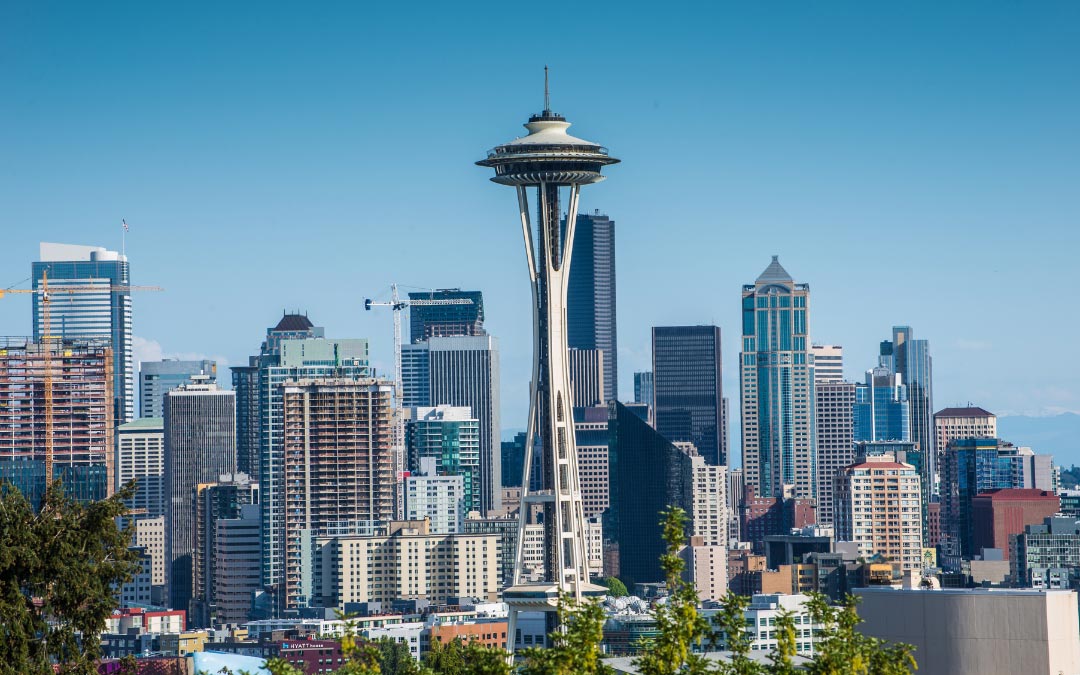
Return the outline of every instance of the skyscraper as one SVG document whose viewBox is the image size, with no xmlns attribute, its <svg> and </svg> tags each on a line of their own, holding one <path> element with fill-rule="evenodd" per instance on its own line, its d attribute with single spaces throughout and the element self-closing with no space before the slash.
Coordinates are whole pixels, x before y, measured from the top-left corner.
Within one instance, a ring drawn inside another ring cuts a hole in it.
<svg viewBox="0 0 1080 675">
<path fill-rule="evenodd" d="M 194 375 L 207 375 L 214 379 L 217 375 L 217 366 L 213 360 L 204 360 L 184 361 L 173 359 L 166 359 L 159 361 L 148 361 L 140 363 L 139 382 L 140 417 L 151 417 L 162 418 L 164 414 L 163 407 L 164 397 L 167 392 L 183 384 L 190 384 Z"/>
<path fill-rule="evenodd" d="M 433 337 L 425 341 L 403 346 L 402 353 L 403 387 L 403 400 L 405 406 L 464 406 L 470 408 L 474 417 L 480 422 L 480 503 L 484 513 L 499 509 L 501 499 L 501 459 L 499 405 L 499 368 L 498 343 L 495 337 L 486 334 L 474 336 Z"/>
<path fill-rule="evenodd" d="M 405 424 L 405 433 L 407 453 L 407 467 L 409 471 L 419 471 L 424 460 L 430 458 L 436 461 L 435 473 L 444 476 L 460 476 L 463 481 L 465 512 L 481 510 L 480 487 L 480 423 L 472 414 L 469 407 L 438 406 L 413 408 Z"/>
<path fill-rule="evenodd" d="M 651 408 L 653 405 L 653 373 L 650 371 L 634 372 L 634 402 L 648 404 Z"/>
<path fill-rule="evenodd" d="M 260 395 L 260 369 L 280 365 L 280 346 L 282 341 L 288 339 L 311 339 L 324 337 L 324 329 L 313 325 L 307 314 L 285 313 L 275 326 L 267 329 L 267 336 L 261 346 L 260 353 L 250 357 L 248 366 L 235 366 L 231 368 L 233 389 L 236 393 L 237 413 L 237 469 L 256 480 L 260 480 L 260 453 L 262 410 Z"/>
<path fill-rule="evenodd" d="M 135 392 L 132 326 L 132 300 L 129 290 L 115 290 L 111 287 L 130 285 L 129 264 L 125 255 L 99 247 L 41 242 L 40 247 L 40 261 L 32 263 L 32 283 L 35 290 L 40 289 L 46 272 L 50 286 L 100 288 L 100 292 L 87 291 L 69 294 L 53 293 L 50 302 L 50 334 L 63 338 L 104 340 L 113 349 L 112 383 L 114 390 L 113 412 L 119 422 L 132 421 L 135 411 Z M 40 293 L 33 293 L 32 300 L 34 342 L 40 341 L 44 333 L 44 309 Z"/>
<path fill-rule="evenodd" d="M 367 341 L 363 339 L 288 338 L 283 335 L 322 331 L 315 328 L 304 318 L 304 322 L 292 320 L 285 327 L 291 330 L 271 332 L 262 351 L 269 356 L 261 357 L 258 371 L 259 429 L 259 476 L 262 520 L 263 572 L 264 585 L 276 592 L 281 589 L 284 558 L 285 493 L 284 486 L 284 434 L 283 389 L 287 381 L 322 379 L 343 379 L 356 380 L 370 376 Z M 284 596 L 279 593 L 274 598 L 276 610 L 283 609 Z"/>
<path fill-rule="evenodd" d="M 409 301 L 467 300 L 472 302 L 464 304 L 410 304 L 410 343 L 420 342 L 432 337 L 472 336 L 485 334 L 483 297 L 481 291 L 463 291 L 459 289 L 441 289 L 429 292 L 409 292 Z"/>
<path fill-rule="evenodd" d="M 972 406 L 946 408 L 934 414 L 935 434 L 937 447 L 941 454 L 945 452 L 950 442 L 956 439 L 977 438 L 998 438 L 996 415 L 980 407 Z"/>
<path fill-rule="evenodd" d="M 463 523 L 466 510 L 466 503 L 463 477 L 459 475 L 439 475 L 436 469 L 436 457 L 425 457 L 420 460 L 420 468 L 405 479 L 405 520 L 422 520 L 426 518 L 430 521 L 430 530 L 432 534 L 454 534 L 463 532 Z"/>
<path fill-rule="evenodd" d="M 42 344 L 23 338 L 0 338 L 0 482 L 9 481 L 37 508 L 44 496 L 47 482 L 60 478 L 68 496 L 81 501 L 101 500 L 114 490 L 113 360 L 112 350 L 104 340 L 49 340 Z M 51 386 L 46 397 L 46 371 L 52 371 Z M 52 445 L 51 472 L 47 470 L 49 440 Z M 45 413 L 51 407 L 51 416 Z"/>
<path fill-rule="evenodd" d="M 811 352 L 814 356 L 815 378 L 815 384 L 819 385 L 825 383 L 843 381 L 843 348 L 839 345 L 811 345 Z"/>
<path fill-rule="evenodd" d="M 866 383 L 856 385 L 855 393 L 853 441 L 911 441 L 910 411 L 907 388 L 899 374 L 894 374 L 881 366 L 866 373 Z"/>
<path fill-rule="evenodd" d="M 789 485 L 795 498 L 813 498 L 816 482 L 814 384 L 814 366 L 809 341 L 809 285 L 796 283 L 779 262 L 776 255 L 753 285 L 744 285 L 742 293 L 742 349 L 740 357 L 743 463 L 747 485 L 753 487 L 760 497 L 782 497 Z"/>
<path fill-rule="evenodd" d="M 894 326 L 892 330 L 892 340 L 881 342 L 880 357 L 881 365 L 887 367 L 892 372 L 900 375 L 907 390 L 910 424 L 910 439 L 917 443 L 924 459 L 923 479 L 924 493 L 933 495 L 934 478 L 938 472 L 938 461 L 943 450 L 937 447 L 933 417 L 932 361 L 927 340 L 913 338 L 913 330 L 907 326 Z"/>
<path fill-rule="evenodd" d="M 592 349 L 579 349 L 571 347 L 568 351 L 573 407 L 587 407 L 603 405 L 605 399 L 604 356 L 602 350 Z"/>
<path fill-rule="evenodd" d="M 283 435 L 284 547 L 285 561 L 283 573 L 286 609 L 307 607 L 313 599 L 313 570 L 305 568 L 303 563 L 314 537 L 332 527 L 338 530 L 373 521 L 393 520 L 396 497 L 393 438 L 395 426 L 394 387 L 392 381 L 371 379 L 303 378 L 283 383 Z M 287 352 L 291 343 L 285 342 L 282 351 Z"/>
<path fill-rule="evenodd" d="M 693 326 L 652 327 L 654 407 L 653 417 L 656 430 L 671 442 L 691 442 L 710 465 L 727 465 L 722 445 L 722 385 L 721 332 L 718 326 L 702 325 Z"/>
<path fill-rule="evenodd" d="M 143 512 L 133 516 L 137 519 L 155 518 L 165 514 L 164 461 L 164 418 L 144 418 L 118 426 L 116 433 L 117 443 L 116 488 L 122 487 L 133 479 L 137 484 L 137 491 L 134 498 L 127 503 L 130 510 Z"/>
<path fill-rule="evenodd" d="M 603 403 L 618 397 L 615 241 L 615 221 L 595 210 L 593 214 L 578 214 L 576 222 L 576 231 L 572 247 L 572 265 L 569 277 L 566 306 L 568 346 L 572 349 L 600 350 L 603 358 Z M 582 406 L 593 404 L 581 402 Z"/>
<path fill-rule="evenodd" d="M 244 473 L 221 475 L 216 482 L 196 484 L 194 499 L 194 521 L 195 543 L 193 550 L 193 596 L 189 617 L 189 626 L 212 627 L 217 612 L 218 582 L 221 575 L 232 576 L 239 571 L 226 567 L 227 562 L 218 559 L 219 547 L 219 521 L 239 519 L 243 516 L 245 507 L 254 507 L 254 512 L 249 508 L 247 512 L 249 520 L 245 524 L 247 531 L 246 547 L 250 557 L 243 561 L 234 561 L 242 564 L 249 582 L 253 571 L 256 585 L 259 579 L 258 516 L 258 485 Z M 252 524 L 255 528 L 254 542 L 249 538 Z M 248 611 L 251 606 L 251 594 L 246 598 Z M 252 542 L 254 546 L 254 561 L 250 560 Z M 246 610 L 240 622 L 246 621 Z M 238 534 L 234 529 L 230 534 Z"/>
<path fill-rule="evenodd" d="M 198 484 L 216 482 L 222 474 L 234 474 L 236 465 L 235 396 L 233 392 L 221 390 L 205 376 L 197 376 L 193 384 L 182 386 L 168 393 L 165 400 L 165 457 L 164 468 L 166 491 L 166 572 L 171 608 L 187 610 L 193 596 L 195 533 L 195 495 Z"/>
<path fill-rule="evenodd" d="M 817 434 L 816 438 L 817 458 L 817 485 L 815 493 L 818 522 L 827 525 L 834 523 L 834 480 L 841 470 L 855 462 L 854 443 L 854 413 L 856 385 L 850 382 L 823 382 L 816 385 L 815 400 Z"/>
</svg>

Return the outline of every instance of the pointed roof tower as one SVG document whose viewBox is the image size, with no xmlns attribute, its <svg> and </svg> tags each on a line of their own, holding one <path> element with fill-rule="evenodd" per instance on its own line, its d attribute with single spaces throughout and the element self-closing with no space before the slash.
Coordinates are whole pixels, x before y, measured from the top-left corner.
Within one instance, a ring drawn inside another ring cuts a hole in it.
<svg viewBox="0 0 1080 675">
<path fill-rule="evenodd" d="M 794 281 L 790 275 L 779 262 L 777 255 L 773 255 L 771 263 L 769 265 L 755 281 L 759 284 L 782 283 L 790 284 Z"/>
</svg>

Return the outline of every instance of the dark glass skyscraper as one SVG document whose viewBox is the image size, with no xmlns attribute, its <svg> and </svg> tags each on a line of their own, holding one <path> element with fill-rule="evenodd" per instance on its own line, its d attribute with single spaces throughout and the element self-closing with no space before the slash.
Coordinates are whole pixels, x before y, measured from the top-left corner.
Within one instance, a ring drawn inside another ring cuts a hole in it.
<svg viewBox="0 0 1080 675">
<path fill-rule="evenodd" d="M 603 516 L 603 530 L 605 541 L 605 560 L 617 561 L 619 578 L 630 587 L 639 582 L 655 582 L 664 580 L 659 557 L 667 550 L 661 535 L 660 512 L 670 506 L 677 506 L 692 514 L 694 474 L 691 457 L 658 433 L 637 413 L 621 403 L 613 402 L 608 423 L 609 443 L 609 506 Z"/>
<path fill-rule="evenodd" d="M 429 292 L 409 292 L 410 308 L 410 342 L 415 343 L 434 337 L 473 336 L 485 334 L 483 298 L 481 291 L 463 291 L 459 289 L 440 289 Z M 461 304 L 422 304 L 427 302 L 441 300 L 467 300 L 472 302 Z"/>
<path fill-rule="evenodd" d="M 567 295 L 567 327 L 569 348 L 586 350 L 597 349 L 602 350 L 604 399 L 609 402 L 618 396 L 616 308 L 615 223 L 607 215 L 594 214 L 578 214 Z"/>
<path fill-rule="evenodd" d="M 723 393 L 722 388 L 721 329 L 716 326 L 693 326 L 654 327 L 652 331 L 654 410 L 653 417 L 657 431 L 671 442 L 692 442 L 708 463 L 714 465 L 727 465 L 722 438 Z"/>
</svg>

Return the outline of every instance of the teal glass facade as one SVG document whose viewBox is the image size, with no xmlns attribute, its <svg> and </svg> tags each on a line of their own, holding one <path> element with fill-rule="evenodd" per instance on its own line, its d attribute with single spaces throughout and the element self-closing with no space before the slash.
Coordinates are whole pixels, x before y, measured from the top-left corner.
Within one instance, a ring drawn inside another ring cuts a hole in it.
<svg viewBox="0 0 1080 675">
<path fill-rule="evenodd" d="M 809 337 L 809 287 L 805 284 L 796 284 L 774 255 L 772 262 L 753 285 L 744 285 L 742 295 L 742 348 L 740 357 L 743 463 L 747 482 L 761 497 L 780 497 L 788 490 L 795 498 L 813 498 L 815 494 L 816 466 L 815 446 L 814 370 Z"/>
</svg>

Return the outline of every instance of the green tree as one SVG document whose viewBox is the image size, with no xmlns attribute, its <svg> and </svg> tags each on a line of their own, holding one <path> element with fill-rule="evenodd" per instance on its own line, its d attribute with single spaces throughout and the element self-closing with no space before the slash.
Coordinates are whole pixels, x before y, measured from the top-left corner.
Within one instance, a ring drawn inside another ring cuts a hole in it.
<svg viewBox="0 0 1080 675">
<path fill-rule="evenodd" d="M 858 633 L 857 627 L 861 620 L 856 613 L 857 599 L 849 595 L 839 607 L 831 605 L 827 597 L 820 594 L 812 594 L 808 606 L 813 622 L 820 625 L 817 631 L 815 643 L 815 657 L 805 670 L 810 675 L 906 675 L 917 669 L 912 646 L 900 643 L 893 644 Z"/>
<path fill-rule="evenodd" d="M 622 581 L 615 577 L 606 577 L 601 580 L 600 584 L 608 589 L 608 595 L 615 597 L 624 597 L 629 595 L 628 589 Z"/>
<path fill-rule="evenodd" d="M 682 577 L 684 562 L 678 554 L 685 543 L 685 530 L 688 518 L 684 510 L 677 507 L 670 507 L 661 513 L 663 536 L 668 548 L 661 558 L 661 567 L 664 572 L 669 593 L 665 603 L 656 608 L 655 613 L 658 635 L 646 644 L 642 653 L 634 662 L 642 675 L 693 675 L 709 672 L 708 662 L 700 655 L 692 652 L 694 647 L 701 644 L 709 634 L 709 624 L 697 610 L 699 599 L 693 583 L 685 581 Z"/>
<path fill-rule="evenodd" d="M 562 628 L 549 635 L 550 646 L 546 648 L 530 648 L 522 651 L 521 656 L 523 662 L 518 671 L 519 675 L 607 675 L 614 671 L 602 661 L 601 645 L 603 638 L 603 627 L 606 616 L 602 606 L 593 601 L 579 603 L 565 596 L 560 599 L 557 611 L 558 623 Z"/>
<path fill-rule="evenodd" d="M 507 651 L 494 647 L 489 647 L 475 640 L 466 642 L 458 638 L 448 642 L 434 641 L 424 659 L 425 673 L 435 673 L 439 675 L 510 675 L 511 667 L 507 664 Z"/>
<path fill-rule="evenodd" d="M 373 644 L 380 652 L 379 661 L 381 675 L 421 675 L 421 667 L 413 657 L 409 648 L 406 644 L 387 638 L 378 640 Z"/>
<path fill-rule="evenodd" d="M 793 613 L 785 608 L 777 614 L 775 625 L 777 645 L 770 655 L 771 665 L 769 669 L 770 675 L 796 675 L 797 669 L 794 664 L 794 660 L 797 655 L 797 636 Z"/>
<path fill-rule="evenodd" d="M 0 674 L 96 675 L 100 648 L 99 637 L 117 604 L 116 587 L 131 580 L 139 568 L 137 553 L 129 550 L 134 530 L 117 526 L 117 520 L 128 512 L 123 502 L 135 494 L 135 483 L 130 483 L 107 500 L 82 504 L 68 497 L 58 480 L 49 485 L 38 512 L 17 489 L 9 485 L 0 486 L 0 665 Z"/>
<path fill-rule="evenodd" d="M 764 671 L 764 667 L 750 658 L 752 643 L 756 634 L 750 632 L 746 624 L 745 612 L 751 602 L 748 597 L 728 592 L 721 601 L 721 610 L 713 619 L 719 631 L 723 646 L 732 654 L 729 661 L 718 665 L 717 672 L 723 675 L 761 675 Z"/>
</svg>

